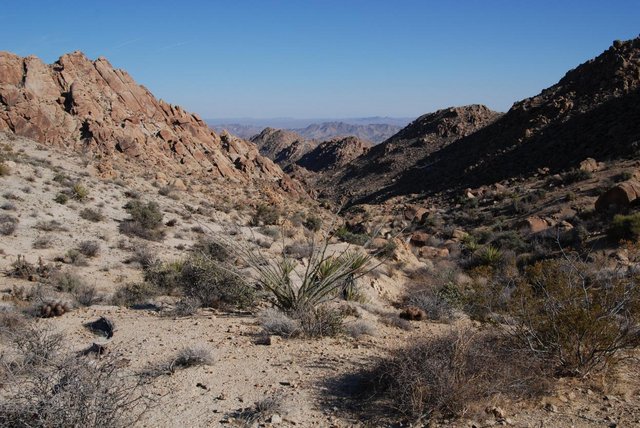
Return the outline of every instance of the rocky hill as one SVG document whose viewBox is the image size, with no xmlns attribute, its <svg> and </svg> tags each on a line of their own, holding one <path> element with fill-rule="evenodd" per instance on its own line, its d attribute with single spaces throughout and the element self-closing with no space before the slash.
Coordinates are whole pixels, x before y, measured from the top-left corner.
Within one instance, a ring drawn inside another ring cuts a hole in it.
<svg viewBox="0 0 640 428">
<path fill-rule="evenodd" d="M 313 124 L 301 129 L 295 129 L 296 132 L 308 139 L 322 141 L 337 137 L 354 136 L 375 143 L 380 143 L 399 131 L 401 127 L 396 125 L 375 123 L 369 124 L 351 124 L 343 122 L 325 122 L 318 124 Z"/>
<path fill-rule="evenodd" d="M 295 162 L 308 152 L 317 146 L 317 143 L 308 140 L 295 132 L 287 130 L 267 127 L 258 134 L 252 137 L 250 141 L 256 145 L 262 155 L 267 157 L 275 162 L 283 168 Z"/>
<path fill-rule="evenodd" d="M 0 130 L 35 139 L 41 143 L 69 147 L 100 159 L 101 173 L 105 176 L 112 175 L 112 161 L 130 161 L 162 176 L 198 175 L 246 182 L 254 179 L 283 188 L 290 192 L 303 193 L 302 188 L 288 177 L 270 160 L 260 155 L 253 144 L 227 135 L 222 138 L 210 130 L 199 116 L 157 99 L 144 87 L 136 83 L 125 71 L 114 69 L 104 57 L 91 62 L 82 52 L 66 54 L 53 64 L 47 65 L 34 56 L 24 58 L 7 52 L 0 52 Z"/>
<path fill-rule="evenodd" d="M 482 105 L 471 105 L 469 106 L 443 109 L 420 117 L 386 141 L 374 147 L 364 155 L 345 165 L 345 167 L 330 177 L 322 177 L 319 186 L 325 194 L 346 195 L 357 198 L 371 193 L 390 184 L 424 157 L 441 149 L 449 144 L 478 130 L 500 117 L 500 113 L 495 112 Z"/>
<path fill-rule="evenodd" d="M 324 184 L 323 192 L 343 194 L 345 189 L 354 189 L 352 199 L 363 201 L 381 201 L 396 195 L 421 193 L 428 194 L 480 186 L 519 176 L 529 176 L 543 169 L 555 172 L 576 167 L 580 161 L 588 157 L 603 160 L 634 156 L 637 151 L 640 138 L 640 56 L 640 37 L 626 42 L 617 41 L 602 54 L 570 71 L 555 85 L 535 96 L 517 103 L 501 118 L 494 114 L 485 115 L 485 121 L 475 121 L 462 135 L 444 133 L 447 144 L 430 143 L 432 148 L 419 153 L 409 151 L 391 141 L 404 139 L 402 135 L 413 138 L 414 144 L 420 141 L 421 129 L 414 132 L 415 122 L 385 144 L 373 150 L 364 158 L 344 170 L 338 183 L 332 181 Z M 403 157 L 413 161 L 402 164 L 407 169 L 397 176 L 396 160 Z M 386 177 L 372 182 L 376 174 Z M 400 150 L 396 156 L 392 155 L 394 146 Z"/>
<path fill-rule="evenodd" d="M 343 167 L 364 154 L 372 147 L 371 143 L 362 140 L 355 137 L 345 137 L 343 138 L 336 138 L 322 143 L 299 159 L 296 164 L 311 171 L 318 172 L 322 172 L 332 170 Z"/>
</svg>

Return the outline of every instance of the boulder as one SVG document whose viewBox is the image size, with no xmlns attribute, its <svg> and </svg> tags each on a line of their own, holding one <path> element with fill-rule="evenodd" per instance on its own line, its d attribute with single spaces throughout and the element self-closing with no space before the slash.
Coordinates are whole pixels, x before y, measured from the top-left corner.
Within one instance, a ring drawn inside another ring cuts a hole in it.
<svg viewBox="0 0 640 428">
<path fill-rule="evenodd" d="M 603 164 L 596 161 L 596 160 L 592 158 L 588 158 L 579 163 L 579 169 L 582 171 L 588 172 L 589 173 L 596 172 L 602 169 L 603 165 Z"/>
<path fill-rule="evenodd" d="M 637 200 L 640 196 L 640 181 L 632 179 L 624 182 L 619 183 L 601 195 L 595 202 L 595 207 L 597 211 L 607 211 L 611 210 L 616 211 L 621 211 L 627 209 L 631 203 Z"/>
<path fill-rule="evenodd" d="M 551 226 L 548 221 L 537 216 L 530 216 L 525 220 L 521 224 L 521 229 L 527 233 L 533 234 L 538 233 L 547 229 Z"/>
<path fill-rule="evenodd" d="M 410 239 L 410 243 L 415 246 L 421 247 L 427 245 L 428 240 L 430 236 L 426 233 L 422 232 L 414 232 L 411 237 Z"/>
</svg>

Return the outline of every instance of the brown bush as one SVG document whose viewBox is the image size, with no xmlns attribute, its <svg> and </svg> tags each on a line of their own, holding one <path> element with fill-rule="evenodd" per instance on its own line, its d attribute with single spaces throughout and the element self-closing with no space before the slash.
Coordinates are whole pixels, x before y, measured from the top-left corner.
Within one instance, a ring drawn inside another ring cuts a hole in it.
<svg viewBox="0 0 640 428">
<path fill-rule="evenodd" d="M 418 420 L 438 415 L 449 417 L 461 416 L 476 404 L 500 393 L 505 393 L 512 397 L 529 397 L 543 392 L 548 385 L 543 363 L 528 354 L 513 347 L 509 338 L 495 331 L 481 333 L 468 330 L 456 330 L 448 334 L 425 339 L 421 342 L 393 352 L 392 357 L 380 361 L 365 377 L 364 392 L 403 414 Z"/>
</svg>

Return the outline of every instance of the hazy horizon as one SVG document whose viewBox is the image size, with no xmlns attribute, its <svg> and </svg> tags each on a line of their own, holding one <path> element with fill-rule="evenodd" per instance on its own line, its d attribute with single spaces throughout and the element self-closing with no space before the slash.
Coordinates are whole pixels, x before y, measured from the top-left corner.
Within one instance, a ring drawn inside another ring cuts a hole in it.
<svg viewBox="0 0 640 428">
<path fill-rule="evenodd" d="M 495 111 L 507 111 L 514 102 L 534 95 L 558 81 L 570 69 L 606 50 L 613 40 L 637 37 L 640 18 L 640 3 L 629 1 L 610 2 L 584 1 L 519 3 L 505 1 L 440 3 L 417 1 L 382 2 L 250 1 L 227 2 L 185 1 L 178 7 L 169 1 L 139 2 L 75 3 L 68 0 L 55 2 L 35 1 L 7 3 L 0 12 L 4 24 L 0 31 L 3 42 L 0 48 L 23 56 L 35 54 L 49 64 L 65 53 L 80 50 L 93 59 L 104 55 L 114 66 L 125 70 L 158 97 L 208 118 L 293 119 L 384 117 L 413 118 L 445 107 L 472 104 L 484 104 Z"/>
</svg>

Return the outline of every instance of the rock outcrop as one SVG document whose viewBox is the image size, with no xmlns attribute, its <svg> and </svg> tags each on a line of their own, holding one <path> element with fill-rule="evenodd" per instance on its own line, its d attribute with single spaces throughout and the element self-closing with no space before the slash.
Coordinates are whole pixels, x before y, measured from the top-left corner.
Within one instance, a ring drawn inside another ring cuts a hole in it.
<svg viewBox="0 0 640 428">
<path fill-rule="evenodd" d="M 229 136 L 220 137 L 210 129 L 198 115 L 157 99 L 144 87 L 138 84 L 124 71 L 116 69 L 103 57 L 91 62 L 81 51 L 63 55 L 55 64 L 47 65 L 34 56 L 23 58 L 7 52 L 0 52 L 0 130 L 13 132 L 46 144 L 72 148 L 93 154 L 104 162 L 119 159 L 138 162 L 146 168 L 177 176 L 197 174 L 243 182 L 255 180 L 285 188 L 290 192 L 303 193 L 301 186 L 289 178 L 270 160 L 260 155 L 255 146 L 243 140 Z"/>
<path fill-rule="evenodd" d="M 299 159 L 296 164 L 311 171 L 320 172 L 332 170 L 343 167 L 364 154 L 373 146 L 371 144 L 356 137 L 352 137 L 336 138 L 322 143 L 312 150 L 308 152 Z"/>
<path fill-rule="evenodd" d="M 255 144 L 262 155 L 267 157 L 276 163 L 281 167 L 284 168 L 294 163 L 298 160 L 305 154 L 316 147 L 318 143 L 313 141 L 307 140 L 295 132 L 282 129 L 278 129 L 267 127 L 258 134 L 252 137 L 250 141 Z"/>
</svg>

